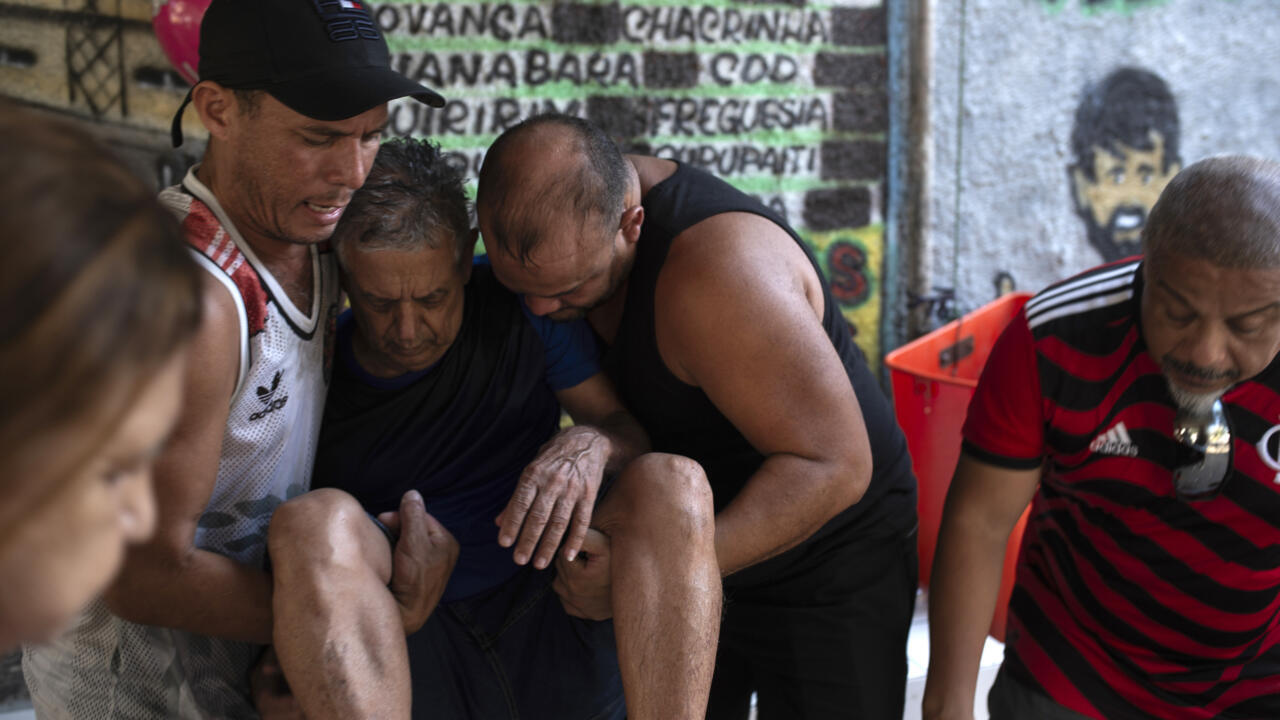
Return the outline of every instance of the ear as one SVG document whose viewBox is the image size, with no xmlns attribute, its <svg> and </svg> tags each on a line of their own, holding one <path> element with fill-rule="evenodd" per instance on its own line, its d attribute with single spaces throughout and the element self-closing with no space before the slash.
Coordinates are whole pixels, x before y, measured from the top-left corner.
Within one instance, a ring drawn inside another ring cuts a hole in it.
<svg viewBox="0 0 1280 720">
<path fill-rule="evenodd" d="M 211 136 L 220 139 L 226 138 L 235 119 L 238 107 L 231 91 L 212 81 L 201 81 L 193 88 L 191 104 L 196 110 L 203 124 Z"/>
<path fill-rule="evenodd" d="M 625 241 L 629 244 L 634 244 L 638 241 L 642 228 L 644 217 L 644 209 L 642 205 L 635 205 L 625 209 L 622 215 L 620 223 L 620 230 L 622 233 Z"/>
<path fill-rule="evenodd" d="M 1089 180 L 1085 176 L 1079 165 L 1072 165 L 1068 168 L 1075 202 L 1077 211 L 1081 213 L 1087 213 L 1091 212 L 1086 194 L 1086 190 L 1089 184 Z"/>
<path fill-rule="evenodd" d="M 473 265 L 475 248 L 479 237 L 479 229 L 473 228 L 468 234 L 468 240 L 464 243 L 460 253 L 459 262 L 461 266 L 460 270 L 462 274 L 463 284 L 468 283 L 471 277 Z"/>
</svg>

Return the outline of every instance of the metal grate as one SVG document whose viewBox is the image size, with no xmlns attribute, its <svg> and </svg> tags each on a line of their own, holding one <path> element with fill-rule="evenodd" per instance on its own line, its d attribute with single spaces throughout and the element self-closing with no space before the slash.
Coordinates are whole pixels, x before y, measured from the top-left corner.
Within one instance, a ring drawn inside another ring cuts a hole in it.
<svg viewBox="0 0 1280 720">
<path fill-rule="evenodd" d="M 66 60 L 70 104 L 75 105 L 81 98 L 95 118 L 100 118 L 116 109 L 121 117 L 128 115 L 123 42 L 124 24 L 121 19 L 120 0 L 116 0 L 114 16 L 102 14 L 98 0 L 84 0 L 80 13 L 94 18 L 93 22 L 83 21 L 68 23 L 66 31 Z"/>
</svg>

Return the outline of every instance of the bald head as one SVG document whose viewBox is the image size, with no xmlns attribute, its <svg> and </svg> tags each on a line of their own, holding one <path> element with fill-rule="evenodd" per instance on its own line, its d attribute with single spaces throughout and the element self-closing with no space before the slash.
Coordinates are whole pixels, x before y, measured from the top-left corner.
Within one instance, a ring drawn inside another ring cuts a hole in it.
<svg viewBox="0 0 1280 720">
<path fill-rule="evenodd" d="M 1220 268 L 1243 269 L 1280 269 L 1280 163 L 1247 156 L 1223 156 L 1206 159 L 1187 167 L 1170 182 L 1152 210 L 1143 235 L 1144 254 L 1153 262 L 1160 262 L 1171 254 L 1190 259 L 1205 260 Z"/>
<path fill-rule="evenodd" d="M 479 177 L 476 203 L 487 245 L 503 251 L 525 263 L 550 231 L 570 228 L 581 238 L 609 239 L 623 210 L 628 178 L 626 161 L 612 140 L 595 126 L 579 118 L 557 114 L 537 115 L 504 132 L 487 151 Z"/>
</svg>

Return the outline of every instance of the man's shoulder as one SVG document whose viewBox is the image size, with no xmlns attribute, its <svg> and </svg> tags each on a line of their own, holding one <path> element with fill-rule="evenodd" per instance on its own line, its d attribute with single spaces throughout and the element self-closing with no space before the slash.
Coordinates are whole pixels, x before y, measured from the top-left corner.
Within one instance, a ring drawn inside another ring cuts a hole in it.
<svg viewBox="0 0 1280 720">
<path fill-rule="evenodd" d="M 175 217 L 181 225 L 184 238 L 189 245 L 197 249 L 203 249 L 221 234 L 225 234 L 222 224 L 214 210 L 180 184 L 166 188 L 159 193 L 158 199 Z"/>
<path fill-rule="evenodd" d="M 1037 340 L 1052 335 L 1067 339 L 1074 335 L 1088 334 L 1132 320 L 1136 316 L 1141 282 L 1141 258 L 1131 258 L 1096 267 L 1049 286 L 1028 300 L 1024 308 L 1027 323 Z"/>
</svg>

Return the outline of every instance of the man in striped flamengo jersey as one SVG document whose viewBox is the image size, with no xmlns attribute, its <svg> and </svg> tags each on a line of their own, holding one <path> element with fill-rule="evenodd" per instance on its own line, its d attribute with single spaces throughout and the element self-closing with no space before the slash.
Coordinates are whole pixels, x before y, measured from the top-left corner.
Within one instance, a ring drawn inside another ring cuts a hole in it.
<svg viewBox="0 0 1280 720">
<path fill-rule="evenodd" d="M 923 717 L 971 719 L 981 645 L 995 602 L 1005 541 L 1028 500 L 1032 503 L 1011 600 L 1005 660 L 988 699 L 992 718 L 1280 718 L 1280 361 L 1280 164 L 1246 157 L 1219 157 L 1199 162 L 1177 175 L 1158 200 L 1142 237 L 1145 256 L 1103 266 L 1044 290 L 1014 319 L 992 352 L 965 423 L 963 451 L 944 512 L 930 598 L 931 656 Z"/>
</svg>

